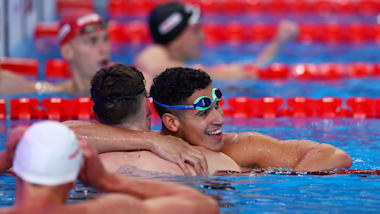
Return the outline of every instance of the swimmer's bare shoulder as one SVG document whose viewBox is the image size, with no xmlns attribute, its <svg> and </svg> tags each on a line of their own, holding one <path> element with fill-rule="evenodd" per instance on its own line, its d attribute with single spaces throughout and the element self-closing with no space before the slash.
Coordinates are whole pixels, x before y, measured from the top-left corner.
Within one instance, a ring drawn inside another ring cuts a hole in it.
<svg viewBox="0 0 380 214">
<path fill-rule="evenodd" d="M 122 167 L 126 165 L 133 166 L 140 169 L 148 171 L 168 173 L 178 175 L 184 175 L 183 171 L 175 164 L 166 160 L 161 158 L 153 153 L 149 151 L 135 151 L 131 152 L 112 152 L 104 153 L 100 154 L 100 158 L 106 170 L 111 172 L 115 172 Z"/>
</svg>

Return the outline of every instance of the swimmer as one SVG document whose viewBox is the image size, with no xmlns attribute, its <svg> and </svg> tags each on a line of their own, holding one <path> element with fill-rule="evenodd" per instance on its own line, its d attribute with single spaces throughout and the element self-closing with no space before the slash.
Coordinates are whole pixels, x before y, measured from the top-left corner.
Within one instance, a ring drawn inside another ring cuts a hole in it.
<svg viewBox="0 0 380 214">
<path fill-rule="evenodd" d="M 14 157 L 15 150 L 17 145 L 18 141 L 21 137 L 25 131 L 27 127 L 25 126 L 19 126 L 15 128 L 7 135 L 7 141 L 5 145 L 5 149 L 4 150 L 0 152 L 0 174 L 4 173 L 5 172 L 12 167 L 12 164 Z"/>
<path fill-rule="evenodd" d="M 184 174 L 204 174 L 208 172 L 207 162 L 203 154 L 199 151 L 193 148 L 186 142 L 179 138 L 171 136 L 165 136 L 155 132 L 150 132 L 151 113 L 150 102 L 146 97 L 145 82 L 142 73 L 132 67 L 116 64 L 108 68 L 104 68 L 93 77 L 91 91 L 92 98 L 95 104 L 93 108 L 96 113 L 98 120 L 104 125 L 98 124 L 100 135 L 95 134 L 97 130 L 92 128 L 93 123 L 79 120 L 71 121 L 65 121 L 64 123 L 77 132 L 77 137 L 85 139 L 92 143 L 99 153 L 105 153 L 115 151 L 134 151 L 139 150 L 150 151 L 162 158 L 178 165 Z M 110 134 L 105 134 L 109 131 Z"/>
<path fill-rule="evenodd" d="M 150 32 L 154 43 L 148 46 L 137 55 L 135 62 L 136 67 L 143 72 L 147 82 L 147 90 L 149 90 L 153 78 L 167 68 L 181 66 L 186 66 L 186 62 L 190 60 L 199 58 L 201 55 L 201 49 L 204 38 L 204 34 L 202 30 L 200 20 L 201 16 L 201 12 L 199 8 L 194 6 L 177 2 L 171 2 L 157 6 L 150 14 L 148 21 Z M 270 43 L 255 60 L 254 64 L 259 67 L 263 66 L 269 62 L 276 54 L 283 44 L 295 37 L 298 31 L 298 27 L 295 23 L 288 21 L 283 21 L 279 23 L 276 35 Z M 214 78 L 229 79 L 251 79 L 257 77 L 251 72 L 245 71 L 244 66 L 236 63 L 223 66 L 208 67 L 204 69 Z"/>
<path fill-rule="evenodd" d="M 78 142 L 75 133 L 61 123 L 50 121 L 42 121 L 34 124 L 25 131 L 16 149 L 13 165 L 13 170 L 17 178 L 16 197 L 13 206 L 0 209 L 0 213 L 90 213 L 208 213 L 218 213 L 218 205 L 212 198 L 192 188 L 173 183 L 134 179 L 123 175 L 113 174 L 105 171 L 94 149 L 87 142 Z M 74 186 L 78 176 L 81 181 L 88 186 L 94 187 L 105 193 L 100 195 L 94 199 L 67 204 L 65 203 L 69 192 Z"/>
<path fill-rule="evenodd" d="M 95 71 L 107 66 L 110 61 L 111 53 L 111 47 L 108 37 L 107 26 L 107 22 L 101 18 L 98 14 L 87 11 L 76 11 L 63 18 L 60 23 L 58 40 L 60 45 L 60 51 L 62 56 L 69 64 L 72 78 L 64 82 L 55 84 L 44 81 L 35 81 L 27 80 L 21 76 L 5 70 L 0 72 L 0 93 L 73 93 L 81 95 L 89 95 L 89 83 Z"/>
<path fill-rule="evenodd" d="M 281 168 L 288 168 L 299 171 L 310 171 L 327 170 L 337 168 L 349 168 L 353 162 L 348 154 L 332 145 L 305 140 L 279 140 L 263 134 L 253 132 L 237 133 L 222 133 L 222 128 L 224 121 L 223 112 L 219 105 L 221 94 L 220 90 L 213 88 L 211 80 L 208 74 L 199 70 L 178 67 L 167 70 L 155 78 L 151 91 L 155 107 L 162 119 L 162 134 L 178 137 L 182 139 L 204 154 L 207 160 L 208 172 L 211 174 L 219 170 L 228 170 L 239 171 L 240 167 Z M 113 125 L 121 128 L 106 127 L 99 124 L 87 122 L 73 129 L 86 129 L 89 136 L 101 136 L 105 139 L 110 135 L 125 136 L 122 129 L 134 128 L 132 124 L 140 124 L 134 127 L 150 127 L 151 108 L 146 97 L 146 92 L 142 89 L 144 81 L 142 75 L 135 80 L 122 77 L 121 72 L 115 73 L 115 67 L 110 67 L 108 71 L 104 69 L 98 72 L 92 82 L 92 97 L 95 103 L 94 110 L 100 121 L 105 124 L 111 124 L 109 120 L 115 119 Z M 175 174 L 182 174 L 177 166 L 163 160 L 148 152 L 132 153 L 107 153 L 101 156 L 108 170 L 115 171 L 124 164 L 129 164 L 145 170 L 168 172 Z M 136 99 L 141 109 L 128 117 L 124 106 L 133 106 L 127 102 L 133 102 L 131 95 L 138 94 L 137 91 L 121 92 L 117 89 L 126 87 L 135 81 L 140 82 L 140 100 Z M 107 140 L 99 143 L 111 150 L 115 145 L 107 144 Z M 122 146 L 120 143 L 115 151 L 119 151 Z M 122 65 L 118 65 L 122 71 Z"/>
</svg>

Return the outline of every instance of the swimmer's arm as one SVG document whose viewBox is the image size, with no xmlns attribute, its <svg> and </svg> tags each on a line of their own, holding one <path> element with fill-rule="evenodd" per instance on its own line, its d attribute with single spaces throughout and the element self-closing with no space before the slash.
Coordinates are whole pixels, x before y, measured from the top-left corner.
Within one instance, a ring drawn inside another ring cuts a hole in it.
<svg viewBox="0 0 380 214">
<path fill-rule="evenodd" d="M 0 73 L 0 93 L 6 94 L 19 93 L 57 93 L 66 92 L 70 93 L 74 92 L 71 81 L 66 81 L 62 83 L 54 84 L 44 81 L 40 81 L 26 80 L 23 76 L 16 74 L 12 72 L 2 70 Z"/>
<path fill-rule="evenodd" d="M 109 126 L 98 123 L 76 120 L 62 122 L 76 132 L 78 138 L 86 140 L 94 146 L 99 153 L 118 151 L 149 150 L 162 158 L 178 165 L 185 174 L 193 174 L 194 171 L 199 174 L 208 174 L 208 169 L 207 162 L 203 154 L 192 147 L 181 139 L 171 136 L 165 136 L 155 132 L 146 132 L 123 129 Z"/>
<path fill-rule="evenodd" d="M 14 156 L 15 150 L 19 141 L 27 128 L 26 126 L 19 126 L 14 128 L 9 132 L 9 133 L 7 137 L 7 141 L 5 145 L 5 149 L 0 153 L 0 174 L 4 173 L 7 170 L 12 167 Z"/>
<path fill-rule="evenodd" d="M 223 151 L 238 163 L 241 167 L 256 166 L 263 168 L 273 167 L 282 168 L 290 168 L 299 171 L 311 171 L 328 170 L 336 168 L 349 168 L 352 163 L 351 157 L 343 151 L 329 144 L 319 143 L 307 140 L 279 140 L 263 134 L 250 132 L 251 133 L 240 133 L 238 139 L 226 141 Z"/>
<path fill-rule="evenodd" d="M 298 32 L 298 27 L 296 23 L 289 21 L 280 21 L 277 31 L 277 32 L 274 38 L 270 43 L 260 54 L 256 59 L 255 62 L 254 62 L 256 66 L 260 67 L 264 66 L 270 61 L 274 58 L 281 46 L 289 40 L 295 37 L 295 36 Z"/>
</svg>

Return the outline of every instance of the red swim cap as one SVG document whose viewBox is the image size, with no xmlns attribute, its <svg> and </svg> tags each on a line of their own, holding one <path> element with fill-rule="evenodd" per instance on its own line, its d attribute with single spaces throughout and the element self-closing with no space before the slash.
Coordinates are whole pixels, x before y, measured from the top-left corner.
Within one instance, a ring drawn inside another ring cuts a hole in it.
<svg viewBox="0 0 380 214">
<path fill-rule="evenodd" d="M 58 35 L 58 39 L 62 47 L 65 44 L 78 36 L 83 34 L 90 33 L 103 30 L 106 30 L 107 22 L 101 18 L 98 14 L 88 11 L 78 11 L 73 13 L 72 13 L 62 19 L 60 23 Z"/>
</svg>

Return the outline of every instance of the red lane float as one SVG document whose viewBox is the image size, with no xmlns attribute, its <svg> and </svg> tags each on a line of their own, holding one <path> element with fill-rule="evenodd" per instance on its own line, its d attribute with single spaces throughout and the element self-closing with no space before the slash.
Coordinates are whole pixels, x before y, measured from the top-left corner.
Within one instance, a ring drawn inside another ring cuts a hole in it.
<svg viewBox="0 0 380 214">
<path fill-rule="evenodd" d="M 5 99 L 0 99 L 0 120 L 5 120 L 6 118 L 6 103 Z"/>
<path fill-rule="evenodd" d="M 94 114 L 92 108 L 94 104 L 90 97 L 79 97 L 81 98 L 76 98 L 72 99 L 72 118 L 75 119 L 86 120 L 94 118 Z"/>
<path fill-rule="evenodd" d="M 24 58 L 5 57 L 1 57 L 0 60 L 0 68 L 5 70 L 9 70 L 16 73 L 23 75 L 28 75 L 36 77 L 38 73 L 38 67 L 39 65 L 38 60 L 34 59 Z"/>
<path fill-rule="evenodd" d="M 351 97 L 346 99 L 347 106 L 351 108 L 352 116 L 356 118 L 368 118 L 373 117 L 374 113 L 374 101 L 372 98 L 358 97 Z"/>
<path fill-rule="evenodd" d="M 256 116 L 255 107 L 255 101 L 253 98 L 243 97 L 235 97 L 233 98 L 229 98 L 228 101 L 228 105 L 231 107 L 230 112 L 231 115 L 236 118 L 245 118 L 252 117 Z"/>
<path fill-rule="evenodd" d="M 68 62 L 64 61 L 66 60 L 56 59 L 50 59 L 46 61 L 45 66 L 45 77 L 52 78 L 70 78 L 71 76 L 70 68 Z"/>
<path fill-rule="evenodd" d="M 36 112 L 35 111 L 39 106 L 39 102 L 37 98 L 24 98 L 26 97 L 22 98 L 11 99 L 11 119 L 23 120 L 27 120 L 34 119 L 40 116 L 40 111 Z"/>
<path fill-rule="evenodd" d="M 46 111 L 47 119 L 52 120 L 66 120 L 70 118 L 72 114 L 71 109 L 72 104 L 71 100 L 62 98 L 54 97 L 52 98 L 46 98 L 42 100 L 42 106 L 45 107 Z"/>
<path fill-rule="evenodd" d="M 72 11 L 81 9 L 82 10 L 93 10 L 94 6 L 94 4 L 92 0 L 79 0 L 81 1 L 75 0 L 57 0 L 56 7 L 57 5 L 57 11 L 59 15 L 63 16 L 68 13 L 72 12 Z"/>
<path fill-rule="evenodd" d="M 270 12 L 275 13 L 281 13 L 290 12 L 303 15 L 311 13 L 324 16 L 334 13 L 349 14 L 357 14 L 365 16 L 371 16 L 380 13 L 379 2 L 375 0 L 338 0 L 334 1 L 330 0 L 316 0 L 312 1 L 308 0 L 248 0 L 226 0 L 222 1 L 218 0 L 182 0 L 182 2 L 188 3 L 199 6 L 204 14 L 222 14 L 259 13 L 266 13 Z M 109 16 L 124 16 L 139 15 L 146 16 L 154 6 L 168 1 L 164 0 L 108 0 L 107 10 Z M 82 1 L 63 1 L 61 0 L 57 3 L 64 2 L 78 2 L 77 5 L 70 3 L 71 4 L 66 3 L 68 8 L 79 7 L 90 7 L 91 5 L 88 0 L 82 3 L 78 3 Z M 58 6 L 58 8 L 62 8 L 64 6 Z"/>
<path fill-rule="evenodd" d="M 44 38 L 48 37 L 55 38 L 58 36 L 59 26 L 59 22 L 37 22 L 37 23 L 34 30 L 34 38 L 36 39 L 40 38 Z"/>
<path fill-rule="evenodd" d="M 341 106 L 342 104 L 342 100 L 341 98 L 331 97 L 323 97 L 325 98 L 317 99 L 316 100 L 316 115 L 319 117 L 334 117 L 338 116 L 338 110 Z"/>
<path fill-rule="evenodd" d="M 289 115 L 286 116 L 297 117 L 310 117 L 314 116 L 314 100 L 310 98 L 302 97 L 295 97 L 291 98 L 288 98 L 287 101 L 287 105 L 289 109 Z"/>
<path fill-rule="evenodd" d="M 262 69 L 259 70 L 258 74 L 259 78 L 264 79 L 286 79 L 289 75 L 289 68 L 287 65 L 280 63 L 273 63 L 266 68 Z"/>
<path fill-rule="evenodd" d="M 279 116 L 279 108 L 282 106 L 283 102 L 282 98 L 276 97 L 266 97 L 262 98 L 258 98 L 257 101 L 257 115 L 258 117 L 269 118 L 274 118 L 278 116 Z"/>
</svg>

